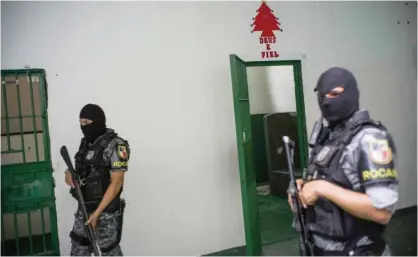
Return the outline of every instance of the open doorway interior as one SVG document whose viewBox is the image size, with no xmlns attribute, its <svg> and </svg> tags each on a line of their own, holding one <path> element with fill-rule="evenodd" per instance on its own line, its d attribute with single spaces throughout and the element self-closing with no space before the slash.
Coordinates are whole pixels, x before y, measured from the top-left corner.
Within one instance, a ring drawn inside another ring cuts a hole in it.
<svg viewBox="0 0 418 257">
<path fill-rule="evenodd" d="M 289 183 L 288 169 L 282 142 L 282 137 L 287 134 L 295 143 L 294 167 L 295 175 L 300 175 L 301 167 L 299 144 L 300 139 L 298 135 L 297 102 L 296 104 L 294 69 L 293 65 L 247 67 L 247 74 L 253 144 L 253 155 L 257 186 L 257 200 L 262 247 L 296 237 L 296 232 L 291 225 L 293 216 L 287 203 L 287 195 L 286 191 Z"/>
</svg>

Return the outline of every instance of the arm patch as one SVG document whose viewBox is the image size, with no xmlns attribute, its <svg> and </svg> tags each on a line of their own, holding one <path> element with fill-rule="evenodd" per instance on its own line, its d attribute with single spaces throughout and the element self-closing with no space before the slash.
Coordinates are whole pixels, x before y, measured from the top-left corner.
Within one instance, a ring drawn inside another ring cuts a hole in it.
<svg viewBox="0 0 418 257">
<path fill-rule="evenodd" d="M 361 148 L 359 162 L 359 168 L 362 185 L 366 187 L 369 186 L 381 184 L 398 184 L 398 172 L 395 166 L 394 158 L 396 153 L 392 139 L 384 132 L 378 131 L 372 133 L 366 133 L 361 140 Z"/>
<path fill-rule="evenodd" d="M 129 147 L 126 143 L 118 141 L 113 147 L 113 151 L 110 157 L 110 170 L 113 171 L 127 171 L 128 169 L 128 163 L 130 151 Z"/>
<path fill-rule="evenodd" d="M 127 146 L 125 145 L 117 145 L 117 153 L 118 157 L 122 160 L 128 160 L 128 153 Z"/>
</svg>

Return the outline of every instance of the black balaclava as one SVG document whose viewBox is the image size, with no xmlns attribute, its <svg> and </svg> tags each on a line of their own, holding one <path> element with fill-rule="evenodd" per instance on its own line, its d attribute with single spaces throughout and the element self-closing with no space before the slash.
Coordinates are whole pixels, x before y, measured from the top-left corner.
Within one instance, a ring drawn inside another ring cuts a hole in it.
<svg viewBox="0 0 418 257">
<path fill-rule="evenodd" d="M 89 142 L 94 142 L 99 136 L 103 135 L 106 131 L 106 118 L 104 112 L 98 105 L 92 104 L 86 104 L 82 109 L 80 113 L 80 119 L 83 118 L 88 119 L 93 121 L 93 122 L 87 125 L 81 126 L 81 129 L 84 135 L 85 139 Z"/>
<path fill-rule="evenodd" d="M 333 126 L 347 119 L 359 109 L 359 92 L 356 80 L 352 73 L 344 68 L 335 67 L 327 70 L 319 77 L 315 90 L 318 94 L 318 103 L 322 113 L 322 116 L 328 121 L 331 126 Z M 344 88 L 343 94 L 335 98 L 328 98 L 324 96 L 336 87 L 340 87 Z"/>
</svg>

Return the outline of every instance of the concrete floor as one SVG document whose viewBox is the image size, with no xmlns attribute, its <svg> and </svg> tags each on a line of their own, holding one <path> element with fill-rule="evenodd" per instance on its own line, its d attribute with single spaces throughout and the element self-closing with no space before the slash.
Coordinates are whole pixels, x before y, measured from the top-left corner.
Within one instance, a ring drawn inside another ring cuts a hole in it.
<svg viewBox="0 0 418 257">
<path fill-rule="evenodd" d="M 291 222 L 293 218 L 286 199 L 280 199 L 269 195 L 268 192 L 259 192 L 258 199 L 259 217 L 263 256 L 299 256 L 298 243 L 298 235 L 291 226 Z M 417 256 L 417 206 L 398 211 L 394 215 L 385 232 L 385 238 L 391 249 L 393 256 Z M 214 253 L 206 254 L 210 256 L 245 256 L 245 246 L 242 246 Z"/>
<path fill-rule="evenodd" d="M 389 224 L 385 232 L 386 241 L 389 245 L 392 251 L 392 256 L 417 256 L 417 210 L 415 206 L 407 211 L 396 213 Z M 299 256 L 298 245 L 298 238 L 295 237 L 290 239 L 284 240 L 269 244 L 264 244 L 262 248 L 264 256 Z"/>
</svg>

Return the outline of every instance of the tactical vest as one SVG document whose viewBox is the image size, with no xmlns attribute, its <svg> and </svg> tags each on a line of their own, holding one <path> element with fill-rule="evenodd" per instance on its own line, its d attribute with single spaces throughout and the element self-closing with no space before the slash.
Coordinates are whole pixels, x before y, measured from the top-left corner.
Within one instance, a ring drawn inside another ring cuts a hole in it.
<svg viewBox="0 0 418 257">
<path fill-rule="evenodd" d="M 78 176 L 81 189 L 86 205 L 87 211 L 90 212 L 94 211 L 100 203 L 111 181 L 110 172 L 110 155 L 108 159 L 104 159 L 104 152 L 112 140 L 117 137 L 117 134 L 112 131 L 108 131 L 95 142 L 91 145 L 88 144 L 83 137 L 79 150 L 75 156 L 75 169 Z M 120 196 L 122 189 L 111 203 L 107 207 L 104 211 L 110 213 L 120 209 L 121 201 Z"/>
<path fill-rule="evenodd" d="M 374 241 L 379 240 L 386 226 L 371 221 L 358 218 L 345 211 L 327 199 L 322 198 L 318 198 L 316 204 L 307 210 L 307 227 L 310 232 L 323 238 L 341 242 L 356 242 L 364 236 L 368 236 Z M 365 117 L 355 120 L 349 121 L 341 134 L 334 139 L 326 139 L 323 145 L 317 145 L 313 150 L 312 157 L 308 166 L 314 166 L 314 169 L 318 172 L 318 176 L 313 179 L 323 179 L 346 189 L 364 193 L 364 188 L 355 190 L 350 182 L 347 178 L 339 162 L 345 148 L 351 141 L 356 134 L 366 127 L 373 127 L 386 130 L 380 123 L 370 119 L 369 117 Z M 333 147 L 335 147 L 335 151 L 332 151 Z"/>
</svg>

